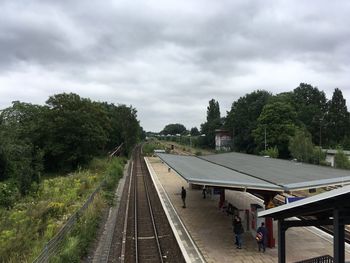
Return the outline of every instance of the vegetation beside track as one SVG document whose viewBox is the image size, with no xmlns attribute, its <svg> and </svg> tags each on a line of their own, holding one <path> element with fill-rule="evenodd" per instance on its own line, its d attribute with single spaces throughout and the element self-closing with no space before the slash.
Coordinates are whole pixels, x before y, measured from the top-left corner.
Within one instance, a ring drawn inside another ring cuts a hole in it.
<svg viewBox="0 0 350 263">
<path fill-rule="evenodd" d="M 104 179 L 106 183 L 103 186 L 103 190 L 96 196 L 94 201 L 80 219 L 75 228 L 67 239 L 62 250 L 62 254 L 55 259 L 56 262 L 74 262 L 87 252 L 87 249 L 96 232 L 102 209 L 111 202 L 115 186 L 122 174 L 125 159 L 114 159 L 109 162 L 105 159 L 94 159 L 87 170 L 79 170 L 66 176 L 61 176 L 45 179 L 39 184 L 36 192 L 26 196 L 15 203 L 12 208 L 0 208 L 0 255 L 1 261 L 8 262 L 25 262 L 33 260 L 45 246 L 46 242 L 54 236 L 76 210 L 80 208 L 87 198 Z"/>
<path fill-rule="evenodd" d="M 154 150 L 158 149 L 167 151 L 168 153 L 170 149 L 166 147 L 167 146 L 161 143 L 157 140 L 153 140 L 153 139 L 143 144 L 142 149 L 143 155 L 148 156 L 150 156 L 154 154 Z"/>
</svg>

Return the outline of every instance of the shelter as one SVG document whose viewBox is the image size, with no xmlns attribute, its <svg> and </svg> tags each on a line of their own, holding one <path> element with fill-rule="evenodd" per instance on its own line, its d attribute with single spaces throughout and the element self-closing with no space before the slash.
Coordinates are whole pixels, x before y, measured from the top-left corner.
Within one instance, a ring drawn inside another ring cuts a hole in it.
<svg viewBox="0 0 350 263">
<path fill-rule="evenodd" d="M 204 156 L 201 159 L 226 167 L 235 171 L 240 172 L 276 185 L 280 187 L 285 191 L 291 191 L 315 188 L 332 185 L 338 185 L 346 182 L 350 182 L 350 170 L 336 169 L 329 167 L 314 165 L 291 161 L 264 157 L 254 155 L 231 152 L 228 153 Z"/>
<path fill-rule="evenodd" d="M 264 201 L 265 207 L 270 208 L 274 197 L 277 193 L 281 192 L 315 188 L 333 185 L 340 185 L 346 183 L 350 183 L 350 171 L 289 161 L 245 154 L 231 152 L 200 157 L 190 156 L 175 155 L 159 153 L 158 156 L 189 183 L 196 184 L 214 186 L 250 192 L 261 197 Z M 266 225 L 269 231 L 268 244 L 271 248 L 274 246 L 272 218 L 266 218 Z"/>
<path fill-rule="evenodd" d="M 345 260 L 345 225 L 350 223 L 350 185 L 341 188 L 310 197 L 284 205 L 257 213 L 259 217 L 271 217 L 278 221 L 278 251 L 279 263 L 283 263 L 286 261 L 285 240 L 286 230 L 291 227 L 319 226 L 326 225 L 332 225 L 334 232 L 334 240 L 333 245 L 334 255 L 334 262 L 339 263 L 343 263 Z M 286 220 L 286 219 L 294 217 L 303 217 L 301 220 L 294 219 Z M 308 219 L 304 217 L 308 215 Z"/>
<path fill-rule="evenodd" d="M 283 189 L 279 186 L 251 176 L 238 172 L 232 170 L 222 166 L 214 164 L 194 156 L 175 155 L 169 154 L 157 153 L 158 156 L 189 183 L 213 186 L 236 188 L 243 190 L 250 189 L 256 189 L 272 191 L 283 191 Z"/>
<path fill-rule="evenodd" d="M 159 153 L 158 156 L 186 180 L 190 183 L 212 185 L 227 187 L 232 187 L 246 189 L 260 189 L 277 192 L 292 191 L 314 188 L 333 185 L 340 185 L 346 183 L 350 183 L 350 170 L 339 169 L 284 160 L 231 152 L 227 153 L 203 156 L 201 157 L 176 155 Z"/>
</svg>

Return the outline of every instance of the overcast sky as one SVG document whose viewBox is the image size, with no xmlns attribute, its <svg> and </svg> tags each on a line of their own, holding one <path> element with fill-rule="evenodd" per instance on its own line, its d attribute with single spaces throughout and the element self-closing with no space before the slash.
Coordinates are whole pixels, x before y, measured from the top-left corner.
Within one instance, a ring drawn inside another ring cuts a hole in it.
<svg viewBox="0 0 350 263">
<path fill-rule="evenodd" d="M 168 123 L 183 123 L 188 129 L 205 122 L 207 102 L 213 98 L 219 101 L 222 116 L 226 114 L 234 100 L 257 89 L 265 89 L 275 94 L 280 92 L 293 90 L 301 82 L 309 83 L 325 91 L 329 100 L 336 86 L 341 89 L 349 107 L 350 95 L 350 1 L 316 1 L 222 0 L 218 1 L 208 0 L 139 1 L 51 0 L 0 0 L 0 109 L 10 106 L 12 101 L 17 100 L 43 105 L 50 95 L 65 92 L 73 92 L 93 100 L 131 105 L 137 109 L 141 125 L 148 131 L 159 131 Z"/>
</svg>

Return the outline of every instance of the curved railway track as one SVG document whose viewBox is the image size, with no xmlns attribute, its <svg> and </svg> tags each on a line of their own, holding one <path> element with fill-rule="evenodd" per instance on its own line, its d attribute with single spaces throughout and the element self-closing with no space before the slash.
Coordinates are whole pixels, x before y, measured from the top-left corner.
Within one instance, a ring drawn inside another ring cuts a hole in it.
<svg viewBox="0 0 350 263">
<path fill-rule="evenodd" d="M 180 249 L 174 236 L 155 189 L 141 154 L 141 146 L 135 150 L 133 157 L 133 168 L 131 173 L 128 194 L 128 198 L 126 206 L 126 217 L 124 223 L 124 233 L 121 252 L 121 262 L 185 262 Z"/>
</svg>

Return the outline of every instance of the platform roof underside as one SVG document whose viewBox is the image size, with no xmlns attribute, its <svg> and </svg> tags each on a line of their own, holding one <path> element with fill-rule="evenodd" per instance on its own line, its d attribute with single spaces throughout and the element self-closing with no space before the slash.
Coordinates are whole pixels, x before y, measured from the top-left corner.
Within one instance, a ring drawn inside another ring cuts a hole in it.
<svg viewBox="0 0 350 263">
<path fill-rule="evenodd" d="M 336 208 L 340 208 L 345 211 L 349 211 L 350 207 L 349 201 L 350 195 L 350 184 L 341 188 L 326 192 L 316 195 L 297 201 L 270 209 L 263 211 L 259 212 L 259 217 L 272 217 L 276 219 L 283 219 L 292 217 L 297 216 L 318 216 L 318 218 L 327 218 L 332 216 L 332 210 Z"/>
<path fill-rule="evenodd" d="M 230 153 L 210 155 L 201 157 L 166 154 L 161 153 L 157 155 L 173 169 L 184 178 L 191 183 L 229 187 L 234 187 L 250 189 L 260 189 L 274 191 L 288 191 L 314 188 L 331 185 L 350 183 L 350 171 L 346 170 L 338 169 L 283 160 L 238 153 Z"/>
</svg>

